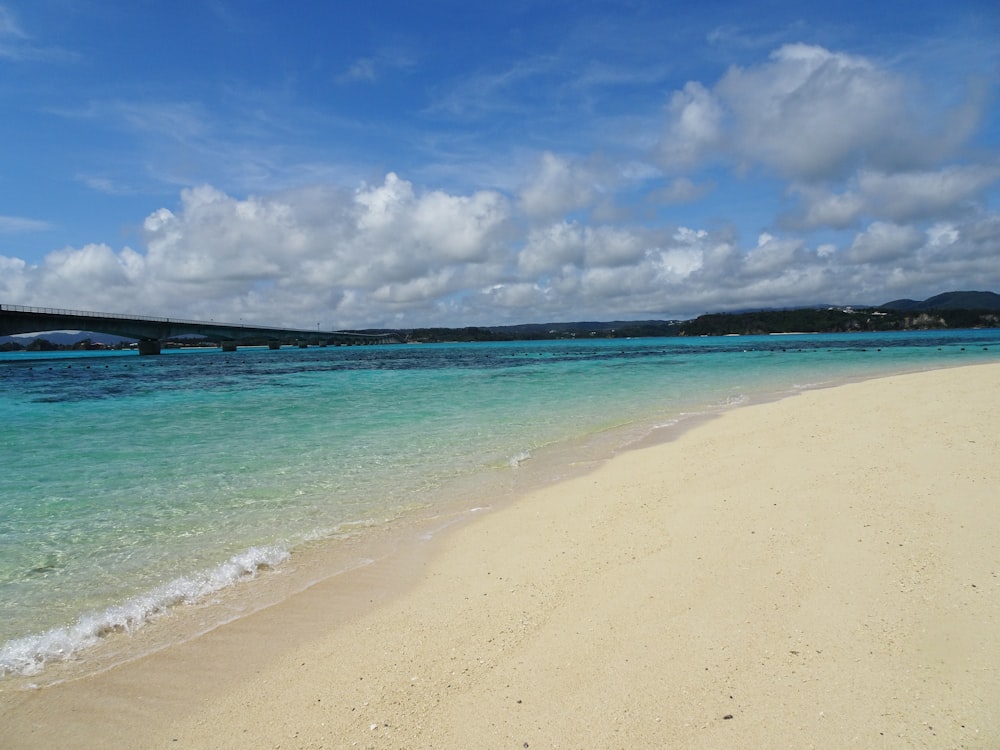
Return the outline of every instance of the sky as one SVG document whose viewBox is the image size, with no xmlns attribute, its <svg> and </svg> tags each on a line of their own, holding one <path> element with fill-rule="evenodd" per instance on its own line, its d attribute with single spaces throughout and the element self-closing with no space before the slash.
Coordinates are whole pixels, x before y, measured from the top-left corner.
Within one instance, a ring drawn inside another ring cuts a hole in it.
<svg viewBox="0 0 1000 750">
<path fill-rule="evenodd" d="M 1000 7 L 992 0 L 844 0 L 840 2 L 583 0 L 274 2 L 263 0 L 0 0 L 0 304 L 328 329 L 688 318 L 707 312 L 818 304 L 869 305 L 957 290 L 1000 290 Z"/>
</svg>

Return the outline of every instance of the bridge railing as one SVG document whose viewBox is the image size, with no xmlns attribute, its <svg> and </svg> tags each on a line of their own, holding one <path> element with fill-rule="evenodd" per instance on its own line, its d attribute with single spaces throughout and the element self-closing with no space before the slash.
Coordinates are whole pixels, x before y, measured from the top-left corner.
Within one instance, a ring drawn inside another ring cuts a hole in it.
<svg viewBox="0 0 1000 750">
<path fill-rule="evenodd" d="M 34 314 L 41 314 L 83 317 L 106 318 L 128 320 L 138 320 L 150 322 L 173 322 L 196 323 L 200 321 L 189 321 L 160 317 L 133 315 L 62 309 L 32 307 L 18 305 L 0 304 L 0 311 L 20 312 Z"/>
<path fill-rule="evenodd" d="M 239 323 L 219 323 L 215 321 L 193 320 L 162 317 L 123 314 L 35 307 L 16 305 L 0 304 L 0 311 L 92 318 L 98 318 L 199 326 L 208 326 L 291 333 L 312 334 L 311 329 L 292 329 L 284 327 Z M 383 334 L 373 334 L 353 333 L 345 331 L 322 331 L 316 330 L 315 335 L 335 334 L 355 336 L 361 338 L 374 338 Z"/>
</svg>

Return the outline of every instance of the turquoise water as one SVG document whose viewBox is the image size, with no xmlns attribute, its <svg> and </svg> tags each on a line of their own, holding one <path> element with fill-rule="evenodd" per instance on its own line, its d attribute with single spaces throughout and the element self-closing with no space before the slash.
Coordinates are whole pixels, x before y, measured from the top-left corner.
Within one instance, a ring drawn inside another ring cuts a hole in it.
<svg viewBox="0 0 1000 750">
<path fill-rule="evenodd" d="M 1000 359 L 1000 330 L 866 335 L 815 335 L 325 348 L 170 351 L 157 358 L 129 353 L 0 354 L 0 675 L 37 675 L 52 661 L 87 658 L 87 649 L 109 633 L 135 630 L 159 614 L 280 568 L 304 546 L 384 524 L 435 504 L 450 483 L 517 471 L 550 449 L 601 438 L 613 451 L 692 414 L 850 379 Z"/>
</svg>

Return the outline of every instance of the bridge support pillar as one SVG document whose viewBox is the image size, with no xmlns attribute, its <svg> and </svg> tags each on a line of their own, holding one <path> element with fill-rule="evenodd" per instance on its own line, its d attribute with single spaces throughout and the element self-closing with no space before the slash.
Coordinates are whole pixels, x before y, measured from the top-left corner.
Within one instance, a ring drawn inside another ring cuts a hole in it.
<svg viewBox="0 0 1000 750">
<path fill-rule="evenodd" d="M 268 348 L 271 350 L 277 350 L 281 348 L 281 344 L 282 343 L 273 341 L 268 343 Z"/>
<path fill-rule="evenodd" d="M 161 354 L 161 343 L 157 340 L 140 340 L 137 347 L 140 355 L 157 355 Z"/>
<path fill-rule="evenodd" d="M 235 352 L 237 349 L 237 345 L 235 341 L 224 341 L 220 343 L 220 347 L 223 352 Z"/>
</svg>

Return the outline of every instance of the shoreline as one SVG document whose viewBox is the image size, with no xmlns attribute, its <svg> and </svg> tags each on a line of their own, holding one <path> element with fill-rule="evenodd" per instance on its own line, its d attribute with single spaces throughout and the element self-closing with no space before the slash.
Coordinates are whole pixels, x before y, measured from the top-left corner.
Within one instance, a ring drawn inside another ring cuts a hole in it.
<svg viewBox="0 0 1000 750">
<path fill-rule="evenodd" d="M 940 346 L 932 364 L 919 361 L 931 348 L 925 344 L 909 348 L 901 363 L 896 356 L 847 357 L 846 373 L 841 356 L 832 357 L 825 367 L 792 380 L 788 374 L 799 368 L 796 363 L 785 369 L 784 361 L 805 364 L 803 357 L 824 357 L 839 350 L 814 346 L 789 349 L 790 357 L 774 359 L 774 349 L 766 349 L 760 362 L 760 347 L 738 348 L 733 352 L 751 358 L 743 382 L 706 379 L 700 396 L 685 395 L 666 381 L 666 390 L 646 390 L 637 398 L 620 400 L 604 391 L 603 408 L 612 402 L 631 405 L 620 415 L 614 410 L 596 419 L 594 410 L 563 409 L 555 423 L 575 426 L 577 414 L 585 414 L 588 429 L 560 428 L 550 441 L 508 444 L 490 455 L 503 461 L 494 463 L 463 462 L 423 486 L 410 483 L 401 495 L 391 487 L 366 487 L 359 497 L 392 497 L 399 501 L 337 519 L 319 532 L 293 527 L 290 536 L 268 528 L 241 547 L 225 547 L 233 556 L 209 562 L 202 567 L 176 569 L 172 579 L 154 579 L 159 585 L 136 588 L 121 580 L 120 594 L 93 606 L 82 597 L 76 610 L 65 609 L 58 618 L 43 620 L 48 610 L 31 607 L 31 590 L 23 607 L 13 610 L 0 651 L 0 694 L 11 687 L 11 681 L 44 685 L 80 676 L 94 669 L 101 670 L 117 661 L 116 643 L 126 659 L 190 636 L 177 630 L 176 621 L 194 619 L 189 610 L 196 609 L 200 617 L 193 632 L 199 633 L 217 623 L 270 604 L 313 580 L 337 573 L 327 564 L 318 565 L 318 575 L 301 579 L 281 590 L 274 574 L 284 582 L 307 550 L 312 560 L 321 560 L 328 555 L 310 549 L 316 541 L 337 557 L 344 538 L 367 533 L 376 527 L 409 523 L 424 510 L 446 506 L 459 513 L 468 506 L 454 498 L 476 497 L 496 491 L 505 497 L 591 467 L 630 447 L 660 441 L 658 435 L 677 433 L 693 421 L 748 403 L 782 398 L 799 391 L 929 367 L 954 366 Z M 223 601 L 219 618 L 206 613 L 205 601 Z M 150 630 L 160 632 L 165 613 L 170 632 L 163 638 L 150 637 Z M 945 346 L 953 359 L 963 341 L 955 340 Z M 293 557 L 291 566 L 268 564 L 289 554 Z M 87 581 L 79 581 L 80 585 L 65 590 L 88 591 Z M 47 560 L 35 564 L 38 571 L 46 571 Z M 591 394 L 590 403 L 601 403 L 600 394 Z M 325 498 L 314 507 L 322 514 Z M 230 455 L 239 456 L 242 449 L 234 447 Z M 10 485 L 10 497 L 17 497 L 14 485 Z M 296 442 L 293 434 L 282 446 Z M 539 465 L 547 465 L 547 471 L 537 471 Z M 36 666 L 48 662 L 39 674 Z M 126 498 L 116 506 L 128 507 Z M 136 539 L 145 536 L 139 528 Z M 347 560 L 348 567 L 359 561 Z"/>
<path fill-rule="evenodd" d="M 43 642 L 53 636 L 59 647 L 72 638 L 72 630 L 81 624 L 84 630 L 106 628 L 93 643 L 70 650 L 65 657 L 57 658 L 53 647 L 42 670 L 25 674 L 13 672 L 0 675 L 0 702 L 4 693 L 40 689 L 89 677 L 201 636 L 232 621 L 276 605 L 314 585 L 391 556 L 397 547 L 410 545 L 471 518 L 471 514 L 499 509 L 532 491 L 590 471 L 624 451 L 675 439 L 683 432 L 726 411 L 751 403 L 779 400 L 797 394 L 802 388 L 829 387 L 836 382 L 818 384 L 750 389 L 735 400 L 705 402 L 694 400 L 660 418 L 612 425 L 539 447 L 508 462 L 449 480 L 407 508 L 397 508 L 384 519 L 345 523 L 346 531 L 291 547 L 257 547 L 239 552 L 219 567 L 228 567 L 238 558 L 240 566 L 252 554 L 263 556 L 280 549 L 283 559 L 273 566 L 266 563 L 202 597 L 143 611 L 137 601 L 155 598 L 155 591 L 139 592 L 122 605 L 117 603 L 104 610 L 85 613 L 70 625 L 27 636 Z M 210 577 L 219 568 L 196 571 L 163 587 L 171 589 L 178 583 Z M 134 623 L 122 624 L 121 610 L 139 613 Z"/>
<path fill-rule="evenodd" d="M 1000 740 L 994 708 L 1000 701 L 1000 648 L 994 644 L 1000 597 L 1000 511 L 984 502 L 1000 479 L 995 464 L 998 364 L 919 372 L 800 392 L 793 398 L 741 406 L 681 429 L 679 438 L 626 450 L 595 469 L 549 485 L 419 544 L 399 545 L 382 560 L 316 584 L 283 602 L 212 630 L 201 637 L 81 680 L 0 698 L 0 716 L 15 747 L 180 746 L 236 747 L 269 743 L 295 747 L 521 746 L 523 741 L 544 746 L 825 746 L 987 746 Z M 830 509 L 840 496 L 854 498 L 849 508 Z M 953 498 L 942 476 L 968 496 Z"/>
</svg>

